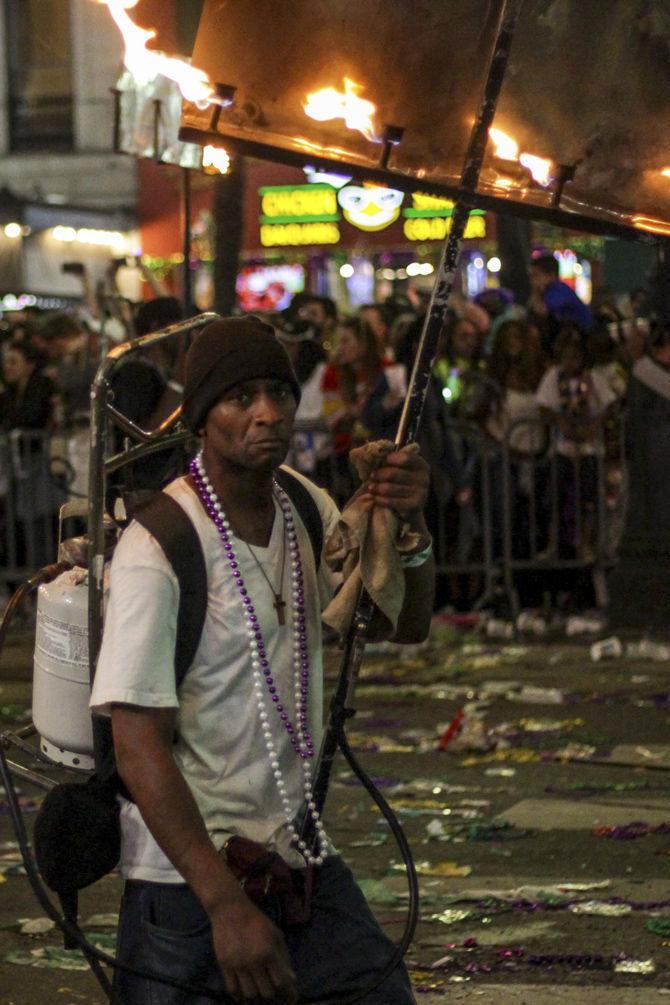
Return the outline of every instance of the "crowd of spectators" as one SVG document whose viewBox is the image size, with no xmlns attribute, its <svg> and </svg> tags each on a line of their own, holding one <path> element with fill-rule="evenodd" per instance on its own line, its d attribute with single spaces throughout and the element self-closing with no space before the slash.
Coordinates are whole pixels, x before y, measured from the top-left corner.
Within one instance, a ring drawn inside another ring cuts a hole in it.
<svg viewBox="0 0 670 1005">
<path fill-rule="evenodd" d="M 633 430 L 654 413 L 670 429 L 670 327 L 658 321 L 650 329 L 638 294 L 629 298 L 604 298 L 592 311 L 559 276 L 554 255 L 539 255 L 528 265 L 533 293 L 527 304 L 517 304 L 508 290 L 488 288 L 472 299 L 454 293 L 430 378 L 420 442 L 433 474 L 427 513 L 446 565 L 467 566 L 482 550 L 482 457 L 487 457 L 494 552 L 502 548 L 502 521 L 495 505 L 501 491 L 500 463 L 503 449 L 510 465 L 514 505 L 512 533 L 515 555 L 595 561 L 599 526 L 599 494 L 602 490 L 611 519 L 612 550 L 620 535 L 614 516 L 625 511 L 627 469 L 619 423 L 627 403 L 634 403 Z M 409 293 L 341 315 L 332 299 L 310 293 L 297 294 L 284 312 L 268 315 L 291 358 L 303 390 L 291 462 L 329 488 L 340 504 L 356 489 L 348 458 L 352 447 L 372 438 L 394 438 L 429 300 L 428 292 L 410 287 Z M 158 295 L 140 305 L 110 305 L 87 296 L 82 309 L 44 315 L 32 313 L 6 317 L 3 328 L 0 433 L 23 430 L 82 444 L 87 434 L 91 380 L 111 342 L 158 330 L 183 318 L 179 302 L 157 288 Z M 155 429 L 179 403 L 184 342 L 164 342 L 122 364 L 112 382 L 114 406 L 139 426 Z M 181 460 L 172 450 L 142 461 L 134 473 L 134 487 L 147 490 L 172 477 Z M 451 575 L 450 600 L 467 607 L 480 585 L 472 576 Z M 553 521 L 546 507 L 550 468 L 536 462 L 550 457 L 558 472 L 558 518 Z M 69 491 L 85 495 L 84 462 L 70 455 Z M 535 513 L 536 537 L 530 544 L 523 538 L 531 509 Z M 5 493 L 7 477 L 0 472 Z"/>
</svg>

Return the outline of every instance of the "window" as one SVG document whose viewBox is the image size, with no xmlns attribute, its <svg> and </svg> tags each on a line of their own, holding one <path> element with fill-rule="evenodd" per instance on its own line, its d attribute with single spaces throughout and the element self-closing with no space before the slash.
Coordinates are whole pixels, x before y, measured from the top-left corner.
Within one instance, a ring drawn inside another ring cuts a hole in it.
<svg viewBox="0 0 670 1005">
<path fill-rule="evenodd" d="M 6 12 L 7 63 L 8 69 L 10 146 L 13 151 L 26 151 L 38 149 L 69 150 L 73 149 L 73 103 L 71 61 L 70 5 L 67 0 L 8 0 L 5 6 Z"/>
</svg>

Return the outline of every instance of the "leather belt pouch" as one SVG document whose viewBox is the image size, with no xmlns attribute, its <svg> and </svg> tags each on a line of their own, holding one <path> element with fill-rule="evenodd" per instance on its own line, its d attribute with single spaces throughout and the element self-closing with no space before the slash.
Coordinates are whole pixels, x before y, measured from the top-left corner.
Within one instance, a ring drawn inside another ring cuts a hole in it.
<svg viewBox="0 0 670 1005">
<path fill-rule="evenodd" d="M 309 921 L 311 895 L 313 879 L 313 870 L 310 866 L 303 869 L 291 868 L 277 852 L 270 851 L 259 843 L 235 834 L 223 845 L 222 854 L 227 865 L 251 900 L 260 906 L 265 897 L 272 896 L 278 898 L 281 906 L 282 920 L 287 924 L 301 924 Z"/>
</svg>

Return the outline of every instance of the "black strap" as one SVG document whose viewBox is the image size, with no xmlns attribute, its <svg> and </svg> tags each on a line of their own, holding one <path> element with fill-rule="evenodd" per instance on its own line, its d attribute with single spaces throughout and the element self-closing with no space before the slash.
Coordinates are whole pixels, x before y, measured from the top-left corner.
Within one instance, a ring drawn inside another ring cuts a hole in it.
<svg viewBox="0 0 670 1005">
<path fill-rule="evenodd" d="M 133 513 L 134 519 L 152 534 L 162 549 L 176 576 L 180 587 L 175 653 L 175 667 L 176 683 L 178 688 L 194 658 L 203 629 L 207 608 L 207 573 L 205 560 L 200 540 L 192 522 L 178 502 L 164 492 L 158 492 Z"/>
<path fill-rule="evenodd" d="M 303 522 L 311 542 L 316 572 L 319 569 L 323 546 L 323 524 L 321 515 L 317 505 L 311 493 L 298 478 L 285 468 L 281 467 L 276 470 L 274 477 L 277 483 L 284 490 L 295 507 Z"/>
</svg>

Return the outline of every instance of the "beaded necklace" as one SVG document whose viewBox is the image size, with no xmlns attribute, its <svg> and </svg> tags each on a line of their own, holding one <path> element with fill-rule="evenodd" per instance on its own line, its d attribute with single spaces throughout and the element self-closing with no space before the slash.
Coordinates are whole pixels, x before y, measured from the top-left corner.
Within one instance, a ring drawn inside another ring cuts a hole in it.
<svg viewBox="0 0 670 1005">
<path fill-rule="evenodd" d="M 290 559 L 291 582 L 293 681 L 294 688 L 295 722 L 291 722 L 283 701 L 278 693 L 268 658 L 260 624 L 242 576 L 233 543 L 235 537 L 218 498 L 207 475 L 201 452 L 191 462 L 190 469 L 198 495 L 206 511 L 216 526 L 232 576 L 243 606 L 247 630 L 254 689 L 263 736 L 286 821 L 293 842 L 309 865 L 321 865 L 326 847 L 325 830 L 313 798 L 311 760 L 314 755 L 314 747 L 308 727 L 309 661 L 306 626 L 304 583 L 298 540 L 289 499 L 275 481 L 274 487 L 281 510 Z M 301 761 L 305 802 L 316 831 L 316 856 L 300 837 L 294 822 L 294 817 L 272 732 L 267 704 L 268 695 L 286 731 L 294 751 Z"/>
</svg>

